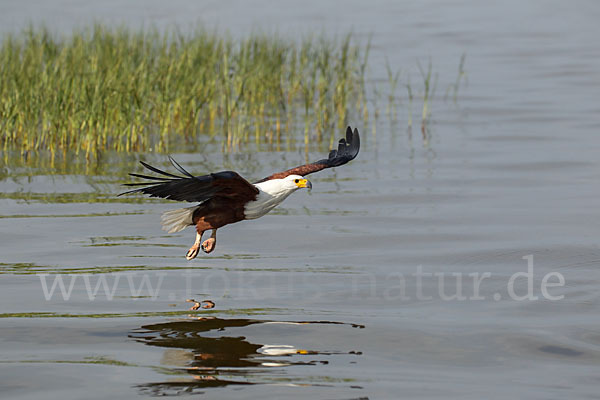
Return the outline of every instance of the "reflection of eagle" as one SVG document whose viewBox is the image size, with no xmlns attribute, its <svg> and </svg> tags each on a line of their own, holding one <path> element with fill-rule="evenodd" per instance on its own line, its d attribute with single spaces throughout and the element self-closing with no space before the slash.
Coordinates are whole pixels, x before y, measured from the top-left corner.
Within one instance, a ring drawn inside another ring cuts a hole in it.
<svg viewBox="0 0 600 400">
<path fill-rule="evenodd" d="M 161 362 L 168 368 L 161 368 L 165 373 L 176 373 L 178 379 L 147 383 L 138 386 L 142 393 L 157 396 L 163 396 L 183 394 L 201 394 L 205 389 L 233 385 L 251 385 L 271 381 L 280 382 L 282 370 L 268 371 L 273 367 L 327 364 L 329 361 L 315 359 L 316 355 L 330 356 L 334 354 L 358 354 L 357 352 L 343 353 L 302 350 L 290 345 L 271 345 L 254 343 L 240 334 L 247 331 L 243 328 L 261 324 L 272 333 L 280 332 L 278 328 L 272 331 L 267 328 L 273 324 L 283 324 L 294 329 L 299 325 L 319 324 L 349 325 L 341 322 L 327 321 L 306 321 L 290 322 L 234 318 L 234 319 L 209 318 L 194 320 L 180 320 L 142 326 L 129 334 L 130 338 L 150 346 L 158 346 L 166 349 Z M 296 355 L 311 355 L 311 359 L 301 358 L 291 358 Z M 296 377 L 305 383 L 306 375 Z M 293 383 L 294 375 L 288 375 L 288 379 Z M 364 327 L 351 324 L 352 327 Z"/>
<path fill-rule="evenodd" d="M 224 331 L 231 328 L 241 328 L 252 325 L 264 323 L 264 321 L 245 319 L 226 319 L 212 318 L 195 321 L 176 321 L 142 326 L 139 332 L 132 333 L 130 337 L 148 345 L 176 349 L 192 350 L 194 355 L 193 361 L 189 367 L 218 368 L 231 368 L 254 367 L 262 365 L 260 360 L 252 360 L 252 356 L 257 355 L 262 345 L 248 342 L 244 336 L 221 336 L 217 337 L 203 336 L 203 333 Z"/>
<path fill-rule="evenodd" d="M 164 347 L 171 351 L 181 349 L 185 353 L 179 353 L 173 359 L 171 354 L 165 353 L 163 358 L 169 366 L 177 365 L 183 369 L 178 368 L 171 370 L 178 374 L 178 380 L 147 383 L 138 386 L 143 393 L 159 396 L 175 395 L 183 393 L 190 394 L 201 394 L 203 389 L 236 385 L 248 385 L 256 383 L 248 380 L 246 376 L 252 373 L 256 373 L 262 365 L 262 360 L 255 358 L 262 345 L 251 343 L 242 336 L 231 336 L 227 335 L 212 337 L 210 332 L 221 332 L 231 328 L 240 328 L 265 322 L 260 320 L 207 318 L 193 321 L 175 321 L 142 326 L 139 330 L 133 332 L 128 336 L 139 342 L 152 346 Z M 181 375 L 181 371 L 186 371 L 190 375 Z"/>
<path fill-rule="evenodd" d="M 139 192 L 148 194 L 152 197 L 159 197 L 173 200 L 200 203 L 196 206 L 168 211 L 162 215 L 162 228 L 170 233 L 181 231 L 189 225 L 195 225 L 197 233 L 195 242 L 186 255 L 187 260 L 195 258 L 199 251 L 202 235 L 206 230 L 212 229 L 211 237 L 202 243 L 203 252 L 209 253 L 214 250 L 216 243 L 216 230 L 220 227 L 247 219 L 256 219 L 266 214 L 299 188 L 311 188 L 312 184 L 303 176 L 328 168 L 340 166 L 352 160 L 357 156 L 360 146 L 359 131 L 348 127 L 346 133 L 346 138 L 341 139 L 337 150 L 331 150 L 327 158 L 274 174 L 253 184 L 246 180 L 234 171 L 224 171 L 201 176 L 194 176 L 184 169 L 173 159 L 169 157 L 172 164 L 183 176 L 179 176 L 160 170 L 141 161 L 144 167 L 163 176 L 150 176 L 131 173 L 131 176 L 150 180 L 153 182 L 133 183 L 124 184 L 128 186 L 145 186 L 121 194 L 135 193 Z"/>
</svg>

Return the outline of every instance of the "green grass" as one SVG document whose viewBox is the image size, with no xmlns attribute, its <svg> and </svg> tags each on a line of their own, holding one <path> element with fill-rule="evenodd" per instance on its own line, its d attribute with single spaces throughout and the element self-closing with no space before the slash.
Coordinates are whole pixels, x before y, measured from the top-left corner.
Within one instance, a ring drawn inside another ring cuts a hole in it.
<svg viewBox="0 0 600 400">
<path fill-rule="evenodd" d="M 23 154 L 46 149 L 53 155 L 74 151 L 91 159 L 104 150 L 166 152 L 175 143 L 195 143 L 199 135 L 219 136 L 225 149 L 232 149 L 250 141 L 273 143 L 290 140 L 290 132 L 304 124 L 305 142 L 314 131 L 318 139 L 331 140 L 346 124 L 350 111 L 366 112 L 365 73 L 369 47 L 356 45 L 349 34 L 340 40 L 318 37 L 299 39 L 284 39 L 274 35 L 255 34 L 243 39 L 234 39 L 226 35 L 199 29 L 189 34 L 151 30 L 111 29 L 98 25 L 60 38 L 43 28 L 31 28 L 21 34 L 4 36 L 0 48 L 0 149 L 5 152 L 17 150 Z"/>
</svg>

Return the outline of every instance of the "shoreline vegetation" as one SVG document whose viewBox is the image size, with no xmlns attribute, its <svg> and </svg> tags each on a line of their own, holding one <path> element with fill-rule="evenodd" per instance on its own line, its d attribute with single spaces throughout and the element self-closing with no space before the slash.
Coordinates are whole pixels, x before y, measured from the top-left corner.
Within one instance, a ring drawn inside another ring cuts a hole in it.
<svg viewBox="0 0 600 400">
<path fill-rule="evenodd" d="M 370 44 L 359 47 L 348 34 L 339 41 L 319 36 L 296 41 L 258 34 L 242 39 L 233 39 L 220 33 L 198 30 L 186 35 L 175 31 L 162 33 L 155 30 L 134 30 L 97 25 L 64 37 L 55 36 L 46 29 L 29 28 L 21 34 L 4 36 L 0 46 L 0 143 L 4 152 L 18 150 L 21 154 L 41 150 L 50 150 L 51 158 L 71 150 L 90 158 L 103 151 L 147 151 L 166 152 L 174 142 L 194 143 L 200 135 L 221 136 L 224 150 L 231 150 L 251 141 L 266 143 L 280 143 L 290 139 L 290 131 L 304 129 L 304 142 L 308 143 L 310 135 L 315 135 L 317 141 L 329 141 L 346 124 L 349 113 L 356 112 L 368 119 L 365 79 Z"/>
<path fill-rule="evenodd" d="M 96 160 L 105 153 L 149 152 L 164 153 L 182 149 L 197 150 L 199 145 L 208 141 L 220 144 L 223 152 L 230 152 L 250 143 L 278 150 L 302 143 L 307 150 L 310 142 L 328 148 L 350 120 L 360 119 L 364 128 L 375 136 L 382 104 L 387 97 L 386 117 L 396 126 L 399 105 L 407 109 L 407 137 L 412 142 L 413 102 L 423 100 L 420 125 L 424 146 L 428 148 L 431 105 L 437 83 L 437 74 L 433 74 L 431 58 L 425 70 L 417 61 L 422 80 L 422 90 L 411 86 L 410 75 L 392 69 L 386 61 L 387 82 L 366 79 L 371 41 L 361 45 L 349 34 L 337 39 L 316 35 L 296 40 L 273 35 L 253 34 L 245 38 L 234 39 L 226 34 L 200 29 L 184 34 L 176 30 L 161 32 L 155 29 L 111 28 L 98 24 L 63 36 L 54 35 L 48 29 L 31 27 L 19 34 L 8 34 L 0 39 L 0 151 L 6 165 L 9 155 L 26 160 L 43 155 L 53 166 L 55 159 L 67 164 L 72 157 Z M 459 87 L 466 83 L 463 53 L 455 83 L 446 90 L 456 104 Z M 403 85 L 408 95 L 403 103 L 398 92 Z"/>
</svg>

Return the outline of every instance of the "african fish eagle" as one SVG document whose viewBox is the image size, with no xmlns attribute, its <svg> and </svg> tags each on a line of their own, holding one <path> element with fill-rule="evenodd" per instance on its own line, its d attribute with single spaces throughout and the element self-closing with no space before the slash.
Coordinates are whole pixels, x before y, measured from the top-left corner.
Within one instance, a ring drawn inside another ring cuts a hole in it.
<svg viewBox="0 0 600 400">
<path fill-rule="evenodd" d="M 146 186 L 119 194 L 141 193 L 172 200 L 199 203 L 195 206 L 167 211 L 161 215 L 162 229 L 171 233 L 178 232 L 189 226 L 196 226 L 196 240 L 185 256 L 188 260 L 195 259 L 201 247 L 206 254 L 212 252 L 216 245 L 216 231 L 223 226 L 244 220 L 256 219 L 266 214 L 278 205 L 299 188 L 312 188 L 312 183 L 303 176 L 325 169 L 343 165 L 354 159 L 359 152 L 360 144 L 359 131 L 348 127 L 345 138 L 340 139 L 338 149 L 330 151 L 328 158 L 273 174 L 255 183 L 251 183 L 233 171 L 225 171 L 199 176 L 193 176 L 169 156 L 170 163 L 184 176 L 175 175 L 158 169 L 140 160 L 144 167 L 163 176 L 152 176 L 130 173 L 134 177 L 150 180 L 151 182 L 123 184 L 127 186 Z M 212 230 L 211 236 L 201 244 L 202 234 L 209 229 Z"/>
</svg>

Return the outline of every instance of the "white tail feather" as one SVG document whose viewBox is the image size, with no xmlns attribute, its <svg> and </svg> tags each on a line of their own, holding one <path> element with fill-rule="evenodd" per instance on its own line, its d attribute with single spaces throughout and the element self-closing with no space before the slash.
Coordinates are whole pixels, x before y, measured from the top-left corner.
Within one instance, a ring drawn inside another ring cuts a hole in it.
<svg viewBox="0 0 600 400">
<path fill-rule="evenodd" d="M 178 232 L 190 225 L 193 225 L 193 215 L 194 211 L 199 207 L 197 206 L 192 207 L 177 209 L 164 212 L 161 217 L 161 221 L 162 229 L 169 233 L 173 233 Z"/>
</svg>

